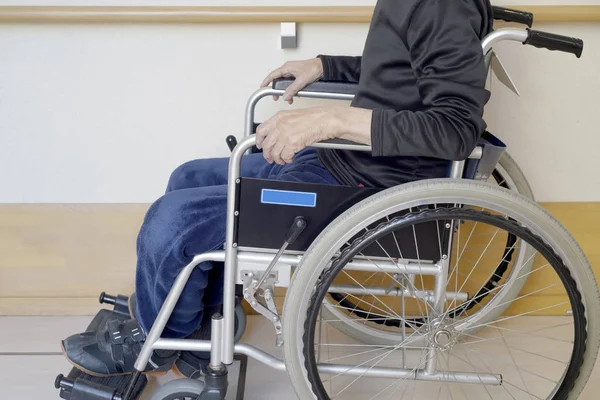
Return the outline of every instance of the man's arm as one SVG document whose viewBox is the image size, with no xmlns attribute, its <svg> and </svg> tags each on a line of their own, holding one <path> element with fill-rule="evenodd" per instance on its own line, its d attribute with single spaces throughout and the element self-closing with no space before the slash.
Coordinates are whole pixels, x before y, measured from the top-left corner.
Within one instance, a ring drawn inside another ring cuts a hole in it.
<svg viewBox="0 0 600 400">
<path fill-rule="evenodd" d="M 413 15 L 407 38 L 414 72 L 418 80 L 417 84 L 425 107 L 419 111 L 383 109 L 370 110 L 353 107 L 315 107 L 307 109 L 280 112 L 260 126 L 257 131 L 257 145 L 264 150 L 264 155 L 267 160 L 281 164 L 291 162 L 295 153 L 305 147 L 322 140 L 340 138 L 372 146 L 374 156 L 423 156 L 451 160 L 463 160 L 469 156 L 486 127 L 482 117 L 483 109 L 489 98 L 489 92 L 484 88 L 487 73 L 478 32 L 470 23 L 470 16 L 477 15 L 479 11 L 465 2 L 452 2 L 444 0 L 424 0 Z"/>
<path fill-rule="evenodd" d="M 360 78 L 362 57 L 344 56 L 339 56 L 319 55 L 318 58 L 322 61 L 323 67 L 323 74 L 322 81 L 341 81 L 345 82 L 358 83 Z"/>
<path fill-rule="evenodd" d="M 359 110 L 348 110 L 344 115 L 338 114 L 339 127 L 336 136 L 373 146 L 373 156 L 396 156 L 400 155 L 423 156 L 452 160 L 466 159 L 475 147 L 480 136 L 487 127 L 482 117 L 484 106 L 489 99 L 489 92 L 484 88 L 487 74 L 479 35 L 469 21 L 469 17 L 478 12 L 476 8 L 463 1 L 455 2 L 439 0 L 426 0 L 414 11 L 407 37 L 414 72 L 418 80 L 418 87 L 426 109 L 420 111 L 381 109 L 373 110 L 369 132 L 364 129 L 364 120 L 369 114 Z"/>
</svg>

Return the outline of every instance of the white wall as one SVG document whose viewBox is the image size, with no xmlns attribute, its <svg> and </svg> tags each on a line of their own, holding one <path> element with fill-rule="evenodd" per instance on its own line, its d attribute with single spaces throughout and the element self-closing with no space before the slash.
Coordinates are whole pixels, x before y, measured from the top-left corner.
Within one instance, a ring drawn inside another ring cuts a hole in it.
<svg viewBox="0 0 600 400">
<path fill-rule="evenodd" d="M 0 24 L 0 202 L 150 202 L 162 194 L 171 170 L 188 159 L 229 154 L 223 139 L 229 134 L 242 135 L 244 104 L 268 71 L 288 59 L 309 58 L 319 53 L 360 54 L 368 27 L 364 24 L 307 24 L 300 27 L 300 47 L 295 51 L 278 50 L 279 24 L 211 25 L 113 24 Z M 600 162 L 595 154 L 600 146 L 597 94 L 600 90 L 597 66 L 600 62 L 600 26 L 592 24 L 555 24 L 536 27 L 586 39 L 587 47 L 583 59 L 514 44 L 503 46 L 499 51 L 524 96 L 517 98 L 496 83 L 487 116 L 490 128 L 509 144 L 511 152 L 521 164 L 540 201 L 600 201 Z M 269 102 L 261 107 L 261 119 L 274 112 L 275 106 Z"/>
<path fill-rule="evenodd" d="M 573 56 L 512 43 L 501 43 L 498 52 L 521 92 L 521 97 L 517 97 L 506 88 L 494 82 L 492 99 L 488 105 L 486 115 L 491 130 L 508 144 L 510 152 L 518 162 L 531 184 L 538 199 L 542 201 L 600 201 L 600 158 L 596 155 L 600 145 L 600 118 L 599 107 L 600 79 L 598 66 L 600 62 L 600 24 L 538 24 L 535 28 L 582 38 L 586 44 L 583 57 L 579 59 Z"/>
</svg>

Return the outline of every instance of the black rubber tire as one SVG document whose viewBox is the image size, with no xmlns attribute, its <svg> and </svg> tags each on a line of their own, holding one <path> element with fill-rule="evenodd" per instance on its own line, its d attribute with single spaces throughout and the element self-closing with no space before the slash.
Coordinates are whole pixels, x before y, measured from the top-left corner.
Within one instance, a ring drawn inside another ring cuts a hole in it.
<svg viewBox="0 0 600 400">
<path fill-rule="evenodd" d="M 319 400 L 326 400 L 330 399 L 321 381 L 317 366 L 317 362 L 314 350 L 315 346 L 315 331 L 318 324 L 321 305 L 329 289 L 335 278 L 352 259 L 362 250 L 377 240 L 395 230 L 415 224 L 436 220 L 466 220 L 484 223 L 503 229 L 529 243 L 547 260 L 561 280 L 566 290 L 572 307 L 575 330 L 573 350 L 569 366 L 560 387 L 554 394 L 554 399 L 566 399 L 573 388 L 579 375 L 585 352 L 587 335 L 585 311 L 580 292 L 570 272 L 556 253 L 543 240 L 515 221 L 481 211 L 458 208 L 420 211 L 407 216 L 393 219 L 364 234 L 344 250 L 332 265 L 322 276 L 313 294 L 307 313 L 303 338 L 305 365 L 314 393 Z"/>
</svg>

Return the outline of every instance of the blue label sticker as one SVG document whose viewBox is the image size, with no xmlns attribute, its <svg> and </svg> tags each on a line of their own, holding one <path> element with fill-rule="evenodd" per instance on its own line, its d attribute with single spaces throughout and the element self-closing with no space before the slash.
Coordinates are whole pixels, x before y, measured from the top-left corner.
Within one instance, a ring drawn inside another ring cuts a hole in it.
<svg viewBox="0 0 600 400">
<path fill-rule="evenodd" d="M 261 194 L 261 203 L 268 204 L 272 204 L 289 206 L 310 207 L 316 207 L 317 194 L 309 192 L 301 192 L 277 190 L 266 189 L 262 189 Z"/>
</svg>

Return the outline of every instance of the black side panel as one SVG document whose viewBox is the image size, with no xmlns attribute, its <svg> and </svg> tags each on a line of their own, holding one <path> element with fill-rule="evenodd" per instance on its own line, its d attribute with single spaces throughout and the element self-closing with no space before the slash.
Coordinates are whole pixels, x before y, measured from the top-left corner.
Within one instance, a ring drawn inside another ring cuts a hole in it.
<svg viewBox="0 0 600 400">
<path fill-rule="evenodd" d="M 338 216 L 353 205 L 378 192 L 380 190 L 330 185 L 310 184 L 243 178 L 241 184 L 240 211 L 238 229 L 238 246 L 275 249 L 280 248 L 295 218 L 301 216 L 307 220 L 307 226 L 298 239 L 287 249 L 302 251 L 306 250 L 322 230 Z M 267 204 L 261 202 L 261 194 L 263 189 L 270 189 L 284 191 L 315 193 L 317 199 L 315 207 L 306 207 L 285 205 Z"/>
<path fill-rule="evenodd" d="M 285 237 L 296 217 L 301 216 L 307 220 L 307 227 L 293 244 L 288 247 L 289 250 L 305 251 L 322 231 L 338 216 L 357 203 L 377 193 L 380 189 L 357 188 L 342 186 L 311 184 L 243 178 L 241 184 L 240 215 L 239 213 L 237 244 L 242 247 L 277 249 L 281 247 Z M 367 256 L 430 260 L 437 261 L 440 257 L 440 243 L 446 241 L 444 228 L 440 222 L 439 230 L 435 222 L 416 224 L 414 232 L 412 228 L 394 232 L 394 235 L 388 235 L 367 248 L 363 255 Z M 299 192 L 316 194 L 315 207 L 308 207 L 263 203 L 261 195 L 263 189 L 271 190 Z M 373 227 L 388 220 L 374 222 Z"/>
</svg>

